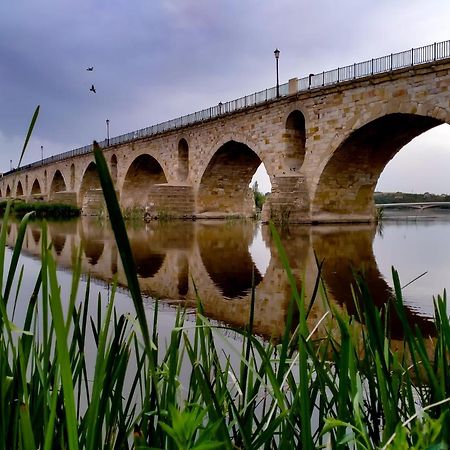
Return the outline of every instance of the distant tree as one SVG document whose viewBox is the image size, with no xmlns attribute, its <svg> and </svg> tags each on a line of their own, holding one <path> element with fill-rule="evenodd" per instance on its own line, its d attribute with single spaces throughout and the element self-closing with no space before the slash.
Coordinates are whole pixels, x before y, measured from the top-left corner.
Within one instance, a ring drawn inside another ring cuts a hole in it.
<svg viewBox="0 0 450 450">
<path fill-rule="evenodd" d="M 252 186 L 252 188 L 254 196 L 255 205 L 258 211 L 261 211 L 264 203 L 266 199 L 265 195 L 259 191 L 258 183 L 256 180 Z"/>
</svg>

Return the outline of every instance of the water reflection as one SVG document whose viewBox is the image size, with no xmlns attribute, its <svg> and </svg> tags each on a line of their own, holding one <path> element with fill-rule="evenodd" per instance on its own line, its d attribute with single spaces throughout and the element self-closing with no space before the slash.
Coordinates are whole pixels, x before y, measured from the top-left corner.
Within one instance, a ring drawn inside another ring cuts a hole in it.
<svg viewBox="0 0 450 450">
<path fill-rule="evenodd" d="M 254 276 L 256 302 L 255 309 L 255 332 L 267 336 L 281 336 L 284 330 L 287 309 L 291 294 L 291 288 L 268 227 L 245 221 L 226 221 L 221 223 L 181 222 L 168 223 L 154 222 L 140 226 L 130 226 L 128 232 L 142 291 L 146 294 L 170 302 L 183 302 L 189 306 L 195 306 L 198 291 L 206 314 L 212 318 L 240 327 L 246 325 L 249 316 L 252 280 Z M 346 308 L 351 314 L 356 313 L 350 287 L 354 281 L 353 270 L 364 272 L 374 302 L 381 307 L 392 295 L 392 290 L 378 269 L 373 250 L 375 228 L 369 225 L 341 226 L 298 226 L 283 230 L 280 234 L 298 289 L 303 289 L 308 300 L 312 293 L 317 273 L 317 261 L 323 261 L 322 271 L 323 281 L 327 288 L 329 301 Z M 48 225 L 49 238 L 52 242 L 56 261 L 60 265 L 69 269 L 77 249 L 82 248 L 82 270 L 94 277 L 109 282 L 116 276 L 120 285 L 126 285 L 126 280 L 112 233 L 108 225 L 91 218 L 84 217 L 76 221 L 52 223 Z M 26 252 L 37 256 L 40 251 L 41 223 L 34 222 L 29 225 L 25 242 Z M 408 313 L 412 322 L 417 322 L 425 333 L 433 333 L 432 322 L 409 308 Z M 316 301 L 310 315 L 312 323 L 318 322 L 328 308 L 326 302 Z M 14 245 L 18 225 L 12 222 L 8 244 Z M 394 337 L 401 337 L 399 324 L 393 321 Z"/>
<path fill-rule="evenodd" d="M 256 287 L 261 282 L 262 277 L 258 269 L 256 268 L 249 252 L 249 247 L 253 241 L 253 231 L 252 227 L 245 227 L 239 226 L 239 233 L 235 224 L 231 223 L 224 226 L 218 227 L 213 224 L 203 224 L 198 227 L 197 237 L 201 258 L 207 272 L 211 278 L 214 284 L 218 286 L 223 296 L 229 299 L 239 298 L 244 296 L 251 290 L 252 284 L 252 271 L 254 274 L 254 282 Z"/>
</svg>

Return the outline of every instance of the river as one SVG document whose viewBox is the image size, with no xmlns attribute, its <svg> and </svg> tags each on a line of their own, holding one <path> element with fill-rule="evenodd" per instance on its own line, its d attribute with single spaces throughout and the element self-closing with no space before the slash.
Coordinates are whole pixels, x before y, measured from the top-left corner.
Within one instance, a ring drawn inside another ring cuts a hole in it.
<svg viewBox="0 0 450 450">
<path fill-rule="evenodd" d="M 171 222 L 129 223 L 128 231 L 139 280 L 148 310 L 152 310 L 155 298 L 160 299 L 162 313 L 161 320 L 169 329 L 175 315 L 175 306 L 181 304 L 195 308 L 197 291 L 206 313 L 211 319 L 237 327 L 245 326 L 249 316 L 253 272 L 255 283 L 255 332 L 265 337 L 279 337 L 283 333 L 287 309 L 291 291 L 285 269 L 268 226 L 252 221 L 230 220 L 221 222 L 213 221 L 199 222 L 183 221 Z M 417 324 L 426 332 L 432 333 L 433 297 L 442 293 L 447 283 L 450 266 L 450 215 L 420 216 L 397 218 L 391 214 L 379 227 L 363 224 L 346 225 L 294 226 L 279 230 L 298 288 L 303 288 L 308 302 L 312 295 L 318 272 L 318 263 L 323 262 L 321 273 L 329 302 L 355 313 L 351 289 L 355 271 L 361 271 L 367 281 L 374 302 L 381 307 L 392 295 L 392 265 L 399 271 L 409 320 Z M 121 287 L 118 304 L 119 310 L 132 310 L 126 288 L 126 280 L 112 233 L 108 223 L 94 218 L 83 217 L 69 222 L 48 222 L 48 231 L 59 270 L 59 281 L 64 291 L 69 289 L 71 277 L 71 264 L 80 246 L 83 274 L 90 274 L 96 289 L 106 299 L 111 281 L 116 278 Z M 39 258 L 42 233 L 40 221 L 29 223 L 21 257 L 24 273 L 21 291 L 31 291 L 39 268 Z M 311 317 L 317 321 L 328 308 L 323 293 L 311 309 Z M 12 221 L 8 227 L 8 242 L 12 247 L 17 236 L 18 224 Z M 401 333 L 395 323 L 393 333 Z M 7 250 L 7 260 L 13 251 Z"/>
</svg>

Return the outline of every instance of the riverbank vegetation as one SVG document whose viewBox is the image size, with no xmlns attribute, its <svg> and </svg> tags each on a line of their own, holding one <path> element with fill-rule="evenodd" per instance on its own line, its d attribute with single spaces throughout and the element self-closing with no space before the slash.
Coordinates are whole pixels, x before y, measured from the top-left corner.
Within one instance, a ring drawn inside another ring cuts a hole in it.
<svg viewBox="0 0 450 450">
<path fill-rule="evenodd" d="M 259 214 L 262 210 L 264 203 L 265 203 L 267 194 L 262 193 L 259 189 L 258 183 L 259 182 L 255 181 L 252 186 L 252 190 L 253 192 L 256 209 Z"/>
<path fill-rule="evenodd" d="M 152 311 L 145 311 L 125 226 L 101 150 L 95 144 L 95 156 L 112 226 L 117 242 L 135 311 L 135 315 L 119 315 L 115 308 L 115 284 L 108 299 L 91 299 L 89 281 L 80 296 L 80 259 L 75 264 L 70 292 L 66 298 L 62 296 L 51 246 L 43 225 L 41 268 L 30 298 L 21 296 L 20 250 L 32 212 L 23 217 L 9 265 L 5 267 L 6 224 L 12 208 L 7 205 L 0 235 L 0 275 L 0 447 L 15 449 L 57 448 L 78 449 L 219 449 L 350 448 L 365 449 L 386 448 L 401 449 L 444 448 L 449 441 L 450 387 L 450 325 L 445 294 L 435 300 L 436 336 L 424 336 L 407 323 L 398 274 L 394 271 L 395 298 L 381 311 L 376 308 L 362 274 L 356 272 L 352 291 L 358 313 L 353 317 L 328 300 L 325 286 L 318 277 L 310 298 L 298 289 L 275 229 L 270 227 L 291 284 L 291 302 L 286 317 L 286 328 L 282 339 L 266 341 L 253 334 L 255 300 L 253 292 L 247 328 L 233 331 L 225 325 L 213 323 L 204 315 L 200 296 L 193 319 L 180 306 L 168 342 L 161 342 L 158 332 L 158 303 Z M 404 341 L 400 343 L 391 340 L 388 317 L 396 313 L 404 332 Z M 314 302 L 322 302 L 327 312 L 321 317 L 312 316 Z M 23 320 L 19 321 L 16 311 L 19 303 L 26 306 Z M 230 331 L 241 339 L 230 339 Z"/>
<path fill-rule="evenodd" d="M 450 202 L 450 195 L 446 194 L 434 194 L 426 192 L 427 193 L 417 193 L 389 192 L 374 192 L 374 200 L 376 204 L 397 203 L 406 203 L 429 202 Z"/>
<path fill-rule="evenodd" d="M 32 217 L 40 218 L 61 219 L 68 219 L 78 217 L 81 212 L 80 208 L 72 205 L 55 203 L 39 202 L 27 202 L 16 200 L 11 202 L 9 213 L 21 219 L 26 214 L 30 212 L 34 213 Z M 4 215 L 7 203 L 5 200 L 0 203 L 0 216 Z"/>
</svg>

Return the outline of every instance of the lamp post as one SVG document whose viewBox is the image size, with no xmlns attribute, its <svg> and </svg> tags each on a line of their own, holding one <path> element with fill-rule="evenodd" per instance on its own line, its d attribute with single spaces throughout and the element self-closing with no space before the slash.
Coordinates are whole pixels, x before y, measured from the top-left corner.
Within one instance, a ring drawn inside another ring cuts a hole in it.
<svg viewBox="0 0 450 450">
<path fill-rule="evenodd" d="M 41 165 L 43 162 L 43 145 L 41 145 Z"/>
<path fill-rule="evenodd" d="M 106 119 L 107 136 L 107 146 L 109 146 L 109 121 L 110 123 L 109 119 Z"/>
<path fill-rule="evenodd" d="M 12 172 L 12 159 L 10 159 L 10 169 Z"/>
<path fill-rule="evenodd" d="M 277 47 L 274 52 L 275 57 L 276 61 L 276 80 L 277 78 L 276 85 L 276 98 L 278 98 L 280 97 L 279 90 L 279 67 L 278 63 L 279 61 L 280 51 Z"/>
</svg>

